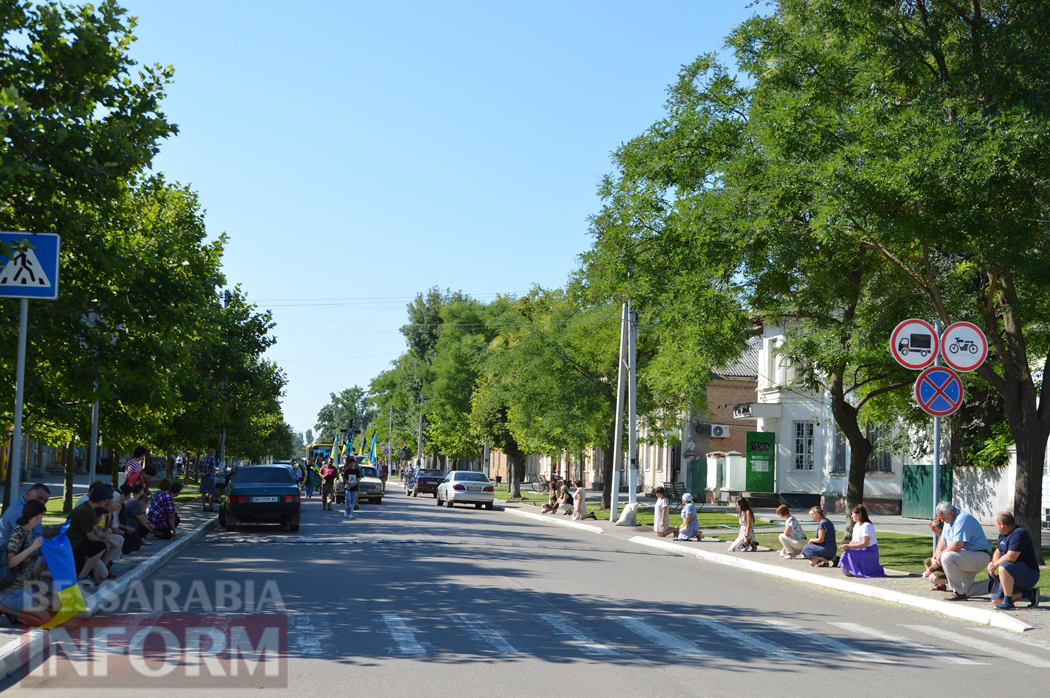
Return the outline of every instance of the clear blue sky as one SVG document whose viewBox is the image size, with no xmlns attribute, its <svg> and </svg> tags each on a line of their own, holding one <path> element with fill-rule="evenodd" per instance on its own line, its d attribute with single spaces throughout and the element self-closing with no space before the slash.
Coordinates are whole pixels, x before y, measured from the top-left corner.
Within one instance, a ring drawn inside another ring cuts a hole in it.
<svg viewBox="0 0 1050 698">
<path fill-rule="evenodd" d="M 724 35 L 753 12 L 745 0 L 457 2 L 402 2 L 227 0 L 124 0 L 123 5 L 141 20 L 132 54 L 140 62 L 173 65 L 177 71 L 163 109 L 181 133 L 163 144 L 154 168 L 200 192 L 210 235 L 228 234 L 223 268 L 231 284 L 241 284 L 250 300 L 273 312 L 278 342 L 268 353 L 288 374 L 284 416 L 297 432 L 310 428 L 332 392 L 368 383 L 406 348 L 398 328 L 406 321 L 405 305 L 418 293 L 436 285 L 488 300 L 498 293 L 523 294 L 534 285 L 561 287 L 588 246 L 587 217 L 598 210 L 597 184 L 611 168 L 610 152 L 662 117 L 667 88 L 681 67 L 702 53 L 721 50 Z"/>
</svg>

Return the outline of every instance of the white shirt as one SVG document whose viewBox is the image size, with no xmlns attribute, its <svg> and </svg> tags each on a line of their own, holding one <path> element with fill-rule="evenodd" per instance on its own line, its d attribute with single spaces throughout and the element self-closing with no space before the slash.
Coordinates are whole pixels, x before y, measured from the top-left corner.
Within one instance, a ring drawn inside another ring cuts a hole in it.
<svg viewBox="0 0 1050 698">
<path fill-rule="evenodd" d="M 865 536 L 869 537 L 868 546 L 878 545 L 874 525 L 869 522 L 865 522 L 854 525 L 851 542 L 855 544 L 861 543 Z"/>
<path fill-rule="evenodd" d="M 665 532 L 670 526 L 664 523 L 669 506 L 666 497 L 661 497 L 656 500 L 654 511 L 654 527 L 657 532 Z"/>
<path fill-rule="evenodd" d="M 794 540 L 802 541 L 808 539 L 796 517 L 792 516 L 788 516 L 785 523 L 790 530 L 788 537 Z"/>
</svg>

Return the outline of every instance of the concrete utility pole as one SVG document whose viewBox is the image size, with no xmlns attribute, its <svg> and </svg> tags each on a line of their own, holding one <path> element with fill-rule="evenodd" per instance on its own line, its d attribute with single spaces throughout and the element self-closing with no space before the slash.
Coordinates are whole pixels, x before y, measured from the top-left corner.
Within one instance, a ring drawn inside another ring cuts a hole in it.
<svg viewBox="0 0 1050 698">
<path fill-rule="evenodd" d="M 629 377 L 628 386 L 628 417 L 629 421 L 628 432 L 629 439 L 628 446 L 629 463 L 628 484 L 629 489 L 628 496 L 629 504 L 637 506 L 638 459 L 637 440 L 637 425 L 636 402 L 637 380 L 637 316 L 628 299 L 627 303 L 628 337 L 628 373 Z"/>
<path fill-rule="evenodd" d="M 387 470 L 388 476 L 393 474 L 393 461 L 392 436 L 394 412 L 393 407 L 389 407 L 388 439 L 387 446 Z"/>
<path fill-rule="evenodd" d="M 220 439 L 220 466 L 225 472 L 226 460 L 226 412 L 227 408 L 226 385 L 226 380 L 224 379 L 221 384 L 221 388 L 223 396 L 223 421 Z M 224 291 L 224 310 L 227 309 L 232 301 L 232 294 L 228 289 Z"/>
<path fill-rule="evenodd" d="M 423 466 L 422 445 L 423 404 L 424 402 L 424 397 L 420 394 L 420 408 L 418 422 L 417 453 L 417 468 Z"/>
<path fill-rule="evenodd" d="M 629 302 L 624 302 L 622 309 L 620 343 L 618 371 L 616 412 L 615 417 L 611 496 L 610 511 L 610 521 L 615 521 L 617 517 L 619 480 L 622 463 L 622 444 L 624 395 L 626 384 L 628 341 L 627 337 L 628 333 L 627 329 Z"/>
</svg>

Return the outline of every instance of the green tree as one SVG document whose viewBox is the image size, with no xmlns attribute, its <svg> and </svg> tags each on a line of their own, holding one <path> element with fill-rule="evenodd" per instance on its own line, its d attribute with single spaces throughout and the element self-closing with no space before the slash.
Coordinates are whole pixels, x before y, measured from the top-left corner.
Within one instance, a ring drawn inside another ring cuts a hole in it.
<svg viewBox="0 0 1050 698">
<path fill-rule="evenodd" d="M 316 441 L 324 443 L 333 442 L 338 436 L 338 431 L 347 429 L 350 420 L 354 420 L 354 429 L 364 432 L 376 417 L 377 411 L 363 388 L 356 386 L 343 390 L 340 394 L 330 393 L 330 402 L 319 410 L 316 423 L 314 428 L 317 432 Z"/>
</svg>

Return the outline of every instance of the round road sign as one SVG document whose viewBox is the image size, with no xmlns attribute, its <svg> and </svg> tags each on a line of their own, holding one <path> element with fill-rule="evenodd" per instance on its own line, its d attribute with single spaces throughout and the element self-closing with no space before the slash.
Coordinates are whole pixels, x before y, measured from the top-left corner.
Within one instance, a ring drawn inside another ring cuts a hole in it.
<svg viewBox="0 0 1050 698">
<path fill-rule="evenodd" d="M 976 369 L 986 360 L 988 347 L 986 337 L 978 326 L 968 322 L 957 322 L 948 326 L 942 335 L 941 342 L 941 354 L 946 364 L 955 370 L 961 372 L 968 372 Z"/>
<path fill-rule="evenodd" d="M 932 325 L 923 320 L 913 318 L 899 323 L 891 335 L 890 348 L 894 359 L 904 367 L 915 370 L 920 370 L 932 364 L 936 358 L 940 344 L 939 339 Z"/>
<path fill-rule="evenodd" d="M 926 369 L 920 375 L 915 384 L 915 396 L 920 407 L 926 412 L 937 417 L 947 416 L 957 411 L 962 404 L 964 393 L 961 380 L 957 374 L 949 368 L 939 366 Z"/>
</svg>

